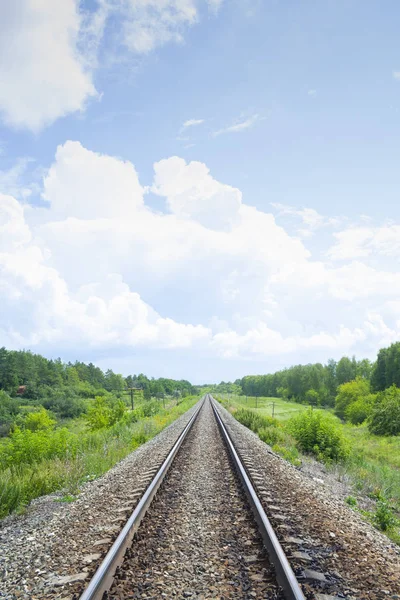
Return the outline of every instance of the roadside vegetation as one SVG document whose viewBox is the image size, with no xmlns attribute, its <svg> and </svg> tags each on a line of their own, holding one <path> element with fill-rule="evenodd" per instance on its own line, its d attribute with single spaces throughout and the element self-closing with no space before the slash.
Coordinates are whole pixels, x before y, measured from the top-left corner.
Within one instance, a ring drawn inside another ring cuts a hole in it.
<svg viewBox="0 0 400 600">
<path fill-rule="evenodd" d="M 338 362 L 331 360 L 326 364 L 298 365 L 272 374 L 246 377 L 233 383 L 225 382 L 210 388 L 239 421 L 254 431 L 279 454 L 299 467 L 304 456 L 309 455 L 320 461 L 340 479 L 351 482 L 353 491 L 346 501 L 400 545 L 400 342 L 379 351 L 376 363 L 344 357 Z M 364 511 L 359 506 L 360 500 L 367 497 L 371 499 L 374 510 Z"/>
<path fill-rule="evenodd" d="M 143 375 L 124 378 L 110 370 L 105 373 L 95 366 L 82 363 L 65 364 L 60 361 L 51 361 L 28 352 L 10 352 L 0 348 L 0 467 L 0 518 L 14 511 L 23 510 L 32 499 L 62 489 L 64 501 L 72 501 L 77 495 L 82 484 L 101 475 L 136 448 L 154 436 L 192 406 L 198 398 L 195 390 L 189 382 L 166 379 L 151 380 Z M 135 409 L 131 408 L 131 390 L 133 395 Z"/>
<path fill-rule="evenodd" d="M 325 468 L 339 479 L 350 483 L 353 491 L 345 501 L 354 509 L 359 512 L 394 541 L 400 545 L 400 436 L 378 436 L 370 433 L 367 424 L 355 426 L 349 423 L 344 423 L 330 411 L 299 405 L 296 410 L 290 403 L 279 398 L 257 398 L 257 409 L 255 398 L 230 395 L 216 396 L 238 421 L 253 431 L 278 454 L 297 467 L 301 467 L 303 459 L 308 455 L 323 463 Z M 362 510 L 359 506 L 359 499 L 369 498 L 375 506 L 375 510 Z M 273 403 L 275 416 L 271 417 Z"/>
</svg>

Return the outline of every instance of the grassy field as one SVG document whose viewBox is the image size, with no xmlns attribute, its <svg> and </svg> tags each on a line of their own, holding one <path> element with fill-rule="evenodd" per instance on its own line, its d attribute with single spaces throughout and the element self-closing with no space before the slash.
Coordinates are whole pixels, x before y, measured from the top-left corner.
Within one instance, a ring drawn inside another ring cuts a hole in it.
<svg viewBox="0 0 400 600">
<path fill-rule="evenodd" d="M 12 440 L 4 439 L 0 447 L 0 518 L 15 511 L 22 511 L 32 499 L 56 491 L 62 491 L 65 498 L 72 498 L 79 492 L 79 488 L 85 481 L 92 480 L 100 476 L 135 449 L 156 435 L 194 405 L 200 397 L 188 397 L 177 405 L 175 400 L 168 402 L 164 408 L 158 403 L 156 414 L 147 417 L 142 415 L 140 408 L 135 415 L 128 411 L 125 418 L 111 427 L 101 429 L 97 431 L 89 431 L 83 418 L 68 421 L 65 427 L 58 427 L 48 432 L 23 432 Z"/>
<path fill-rule="evenodd" d="M 376 502 L 376 512 L 364 513 L 365 517 L 375 523 L 381 524 L 390 538 L 400 544 L 400 475 L 400 436 L 392 437 L 377 436 L 370 434 L 366 425 L 355 426 L 343 423 L 335 417 L 338 427 L 347 441 L 349 449 L 348 458 L 337 462 L 328 462 L 325 467 L 334 473 L 339 479 L 344 478 L 352 484 L 354 498 L 350 497 L 349 501 L 357 510 L 357 496 L 366 496 Z M 274 416 L 283 426 L 284 434 L 280 435 L 279 443 L 272 447 L 281 455 L 295 464 L 299 464 L 302 456 L 295 453 L 296 442 L 288 432 L 288 422 L 290 418 L 310 408 L 309 407 L 277 398 L 248 398 L 244 396 L 222 395 L 221 399 L 226 407 L 234 414 L 240 408 L 249 408 L 256 413 L 268 417 Z"/>
<path fill-rule="evenodd" d="M 266 397 L 258 398 L 247 396 L 221 395 L 225 400 L 229 400 L 230 405 L 238 407 L 256 409 L 260 414 L 268 416 L 273 416 L 278 419 L 284 421 L 288 419 L 292 416 L 307 409 L 307 406 L 292 402 L 286 401 L 280 398 Z"/>
</svg>

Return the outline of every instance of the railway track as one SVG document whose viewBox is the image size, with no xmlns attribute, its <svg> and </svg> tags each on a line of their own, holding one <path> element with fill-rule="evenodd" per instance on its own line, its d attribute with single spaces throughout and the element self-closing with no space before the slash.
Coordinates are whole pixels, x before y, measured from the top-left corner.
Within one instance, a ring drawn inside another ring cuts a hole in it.
<svg viewBox="0 0 400 600">
<path fill-rule="evenodd" d="M 250 476 L 236 450 L 211 396 L 206 395 L 152 481 L 81 597 L 81 600 L 140 598 L 262 598 L 300 600 L 305 598 L 253 487 Z"/>
</svg>

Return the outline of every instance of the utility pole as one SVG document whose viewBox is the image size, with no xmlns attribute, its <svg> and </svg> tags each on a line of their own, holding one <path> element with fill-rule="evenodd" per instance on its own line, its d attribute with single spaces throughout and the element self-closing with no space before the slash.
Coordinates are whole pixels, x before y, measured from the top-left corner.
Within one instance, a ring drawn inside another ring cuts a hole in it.
<svg viewBox="0 0 400 600">
<path fill-rule="evenodd" d="M 272 416 L 274 419 L 274 412 L 275 402 L 272 402 Z"/>
<path fill-rule="evenodd" d="M 130 393 L 131 402 L 131 406 L 132 412 L 134 409 L 134 392 L 136 391 L 140 391 L 141 389 L 142 388 L 134 387 L 130 387 L 125 390 Z"/>
</svg>

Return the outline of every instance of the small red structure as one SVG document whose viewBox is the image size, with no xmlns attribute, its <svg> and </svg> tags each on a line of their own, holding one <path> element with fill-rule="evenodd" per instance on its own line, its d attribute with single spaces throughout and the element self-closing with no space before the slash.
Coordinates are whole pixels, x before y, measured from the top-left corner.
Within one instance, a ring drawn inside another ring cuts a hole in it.
<svg viewBox="0 0 400 600">
<path fill-rule="evenodd" d="M 17 393 L 17 395 L 23 395 L 26 391 L 26 387 L 28 386 L 24 385 L 20 385 L 18 388 Z"/>
</svg>

